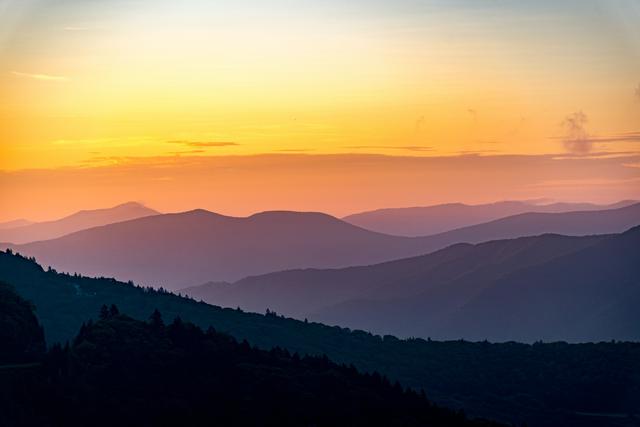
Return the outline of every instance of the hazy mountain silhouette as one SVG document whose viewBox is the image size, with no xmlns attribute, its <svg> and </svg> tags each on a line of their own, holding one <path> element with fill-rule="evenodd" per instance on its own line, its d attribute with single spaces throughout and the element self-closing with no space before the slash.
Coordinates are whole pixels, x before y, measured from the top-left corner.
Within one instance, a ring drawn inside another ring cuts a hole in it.
<svg viewBox="0 0 640 427">
<path fill-rule="evenodd" d="M 89 229 L 53 240 L 18 246 L 20 253 L 36 256 L 38 261 L 64 271 L 72 271 L 95 276 L 112 276 L 145 284 L 160 285 L 174 289 L 211 280 L 236 280 L 246 276 L 306 266 L 322 268 L 366 264 L 423 253 L 431 248 L 429 240 L 384 235 L 362 229 L 325 214 L 276 211 L 260 213 L 245 218 L 229 217 L 202 210 L 155 216 Z"/>
<path fill-rule="evenodd" d="M 334 268 L 371 264 L 425 254 L 459 242 L 476 242 L 549 232 L 568 234 L 595 234 L 620 232 L 640 223 L 640 203 L 632 206 L 614 210 L 552 214 L 526 214 L 432 236 L 413 238 L 385 235 L 360 228 L 325 214 L 276 211 L 257 214 L 245 218 L 229 217 L 201 210 L 147 217 L 85 230 L 52 240 L 13 246 L 21 253 L 36 257 L 43 265 L 50 265 L 59 270 L 75 272 L 93 276 L 112 276 L 122 280 L 132 280 L 144 284 L 177 289 L 210 281 L 233 281 L 248 276 L 298 268 Z"/>
<path fill-rule="evenodd" d="M 421 207 L 393 208 L 381 209 L 354 214 L 342 218 L 347 222 L 370 230 L 388 234 L 404 236 L 424 236 L 443 232 L 459 228 L 483 223 L 505 217 L 529 212 L 552 213 L 614 209 L 638 203 L 630 200 L 608 205 L 600 205 L 588 203 L 565 203 L 539 204 L 523 201 L 502 201 L 488 204 L 470 205 L 459 203 L 452 203 Z"/>
<path fill-rule="evenodd" d="M 43 240 L 53 239 L 71 233 L 81 230 L 103 225 L 159 214 L 160 213 L 135 202 L 129 202 L 111 208 L 92 210 L 83 210 L 63 218 L 51 221 L 22 224 L 18 223 L 12 227 L 0 227 L 0 242 L 6 242 L 18 244 Z"/>
<path fill-rule="evenodd" d="M 8 221 L 0 223 L 0 230 L 10 229 L 13 228 L 25 226 L 33 224 L 34 222 L 24 219 L 15 219 L 17 220 Z"/>
<path fill-rule="evenodd" d="M 508 264 L 505 272 L 498 275 L 491 271 L 496 266 L 480 266 L 477 270 L 458 276 L 450 276 L 450 280 L 425 289 L 422 293 L 403 298 L 382 300 L 370 298 L 355 299 L 319 311 L 310 318 L 381 332 L 395 333 L 403 336 L 460 337 L 467 339 L 487 339 L 495 341 L 508 341 L 563 340 L 577 342 L 609 340 L 640 340 L 640 313 L 637 309 L 640 299 L 640 252 L 636 250 L 640 245 L 640 228 L 636 227 L 626 233 L 606 239 L 586 248 L 540 263 L 514 269 Z M 432 281 L 428 278 L 424 278 L 425 284 Z"/>
<path fill-rule="evenodd" d="M 599 234 L 620 233 L 640 224 L 640 203 L 636 203 L 623 207 L 614 209 L 587 211 L 575 211 L 559 213 L 542 213 L 532 212 L 515 215 L 481 224 L 461 228 L 431 236 L 434 241 L 455 243 L 459 242 L 476 243 L 497 239 L 506 239 L 523 236 L 533 236 L 548 233 L 553 233 L 572 236 Z"/>
<path fill-rule="evenodd" d="M 640 226 L 620 235 L 577 237 L 547 235 L 489 242 L 475 245 L 459 244 L 428 255 L 370 266 L 328 270 L 295 270 L 247 278 L 230 285 L 208 284 L 183 291 L 189 295 L 216 304 L 260 312 L 268 308 L 291 316 L 406 337 L 415 336 L 451 339 L 536 341 L 540 340 L 596 341 L 609 339 L 640 340 L 640 312 L 634 308 L 640 301 L 640 250 Z"/>
<path fill-rule="evenodd" d="M 495 278 L 506 272 L 505 268 L 516 269 L 523 266 L 533 265 L 560 255 L 586 247 L 606 237 L 602 236 L 584 237 L 546 236 L 494 241 L 478 245 L 457 244 L 431 254 L 367 266 L 352 267 L 341 269 L 310 269 L 292 270 L 245 278 L 232 284 L 211 282 L 203 285 L 184 289 L 180 291 L 195 298 L 222 306 L 237 307 L 256 312 L 263 312 L 267 309 L 300 318 L 312 315 L 317 311 L 353 299 L 393 300 L 413 296 L 431 288 L 440 286 L 459 276 L 471 273 L 477 274 L 481 268 L 485 277 Z M 464 298 L 459 289 L 450 297 Z"/>
</svg>

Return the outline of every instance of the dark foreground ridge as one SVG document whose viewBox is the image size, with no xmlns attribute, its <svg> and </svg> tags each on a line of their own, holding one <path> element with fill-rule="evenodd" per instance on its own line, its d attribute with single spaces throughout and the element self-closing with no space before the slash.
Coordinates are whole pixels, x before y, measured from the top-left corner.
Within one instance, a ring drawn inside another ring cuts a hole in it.
<svg viewBox="0 0 640 427">
<path fill-rule="evenodd" d="M 93 279 L 44 271 L 36 262 L 14 254 L 0 252 L 0 280 L 9 283 L 26 299 L 34 303 L 49 344 L 72 340 L 83 323 L 97 313 L 103 304 L 116 304 L 122 312 L 144 321 L 157 307 L 167 320 L 179 316 L 186 322 L 192 322 L 205 329 L 210 326 L 241 341 L 246 340 L 253 346 L 268 350 L 277 346 L 304 355 L 327 356 L 336 363 L 352 364 L 361 372 L 377 372 L 416 390 L 424 388 L 430 400 L 447 407 L 462 408 L 470 415 L 520 424 L 526 422 L 528 426 L 636 426 L 640 399 L 640 343 L 614 342 L 591 344 L 544 343 L 528 344 L 455 341 L 442 342 L 418 339 L 400 340 L 391 336 L 376 336 L 366 332 L 283 318 L 275 314 L 261 315 L 216 307 L 164 292 L 143 288 L 109 279 Z"/>
<path fill-rule="evenodd" d="M 0 281 L 0 366 L 5 366 L 16 362 L 27 363 L 38 359 L 44 351 L 45 347 L 44 333 L 34 314 L 32 305 L 19 296 L 12 287 Z"/>
<path fill-rule="evenodd" d="M 117 307 L 102 309 L 101 320 L 84 324 L 70 347 L 55 346 L 43 357 L 41 366 L 26 369 L 17 367 L 4 378 L 16 392 L 0 392 L 0 403 L 5 408 L 0 415 L 1 425 L 86 426 L 134 425 L 139 426 L 213 425 L 236 426 L 329 426 L 499 426 L 495 423 L 468 419 L 463 413 L 440 408 L 430 403 L 423 394 L 403 388 L 376 373 L 371 375 L 359 373 L 353 366 L 337 365 L 325 357 L 301 357 L 278 347 L 266 352 L 209 329 L 206 333 L 196 326 L 177 319 L 165 327 L 159 312 L 155 311 L 147 323 L 119 314 Z"/>
</svg>

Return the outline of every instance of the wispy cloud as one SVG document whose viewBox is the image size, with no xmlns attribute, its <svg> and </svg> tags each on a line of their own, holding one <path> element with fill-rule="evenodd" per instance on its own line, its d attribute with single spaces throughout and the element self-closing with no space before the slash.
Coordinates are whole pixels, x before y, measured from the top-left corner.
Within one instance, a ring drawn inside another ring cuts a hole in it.
<svg viewBox="0 0 640 427">
<path fill-rule="evenodd" d="M 298 153 L 311 152 L 316 150 L 312 148 L 301 148 L 295 149 L 297 148 L 294 148 L 290 149 L 279 149 L 274 151 L 285 153 Z"/>
<path fill-rule="evenodd" d="M 81 162 L 80 168 L 92 167 L 101 166 L 109 166 L 122 165 L 135 160 L 135 157 L 127 156 L 93 156 Z"/>
<path fill-rule="evenodd" d="M 201 150 L 197 150 L 177 151 L 171 152 L 168 154 L 176 155 L 176 156 L 192 154 L 196 154 L 205 153 L 206 151 L 207 150 L 203 150 L 199 149 Z"/>
<path fill-rule="evenodd" d="M 239 144 L 229 141 L 200 141 L 178 140 L 173 140 L 171 141 L 167 141 L 167 143 L 175 144 L 179 144 L 191 147 L 202 147 L 206 148 L 215 147 L 221 147 L 238 146 Z"/>
<path fill-rule="evenodd" d="M 610 135 L 608 136 L 596 136 L 588 138 L 593 142 L 596 143 L 622 142 L 640 142 L 640 131 L 635 132 L 628 132 Z"/>
<path fill-rule="evenodd" d="M 590 152 L 593 146 L 593 142 L 589 136 L 586 127 L 588 120 L 588 116 L 582 111 L 578 111 L 571 114 L 564 119 L 561 124 L 565 132 L 563 139 L 564 146 L 570 153 L 579 154 L 586 154 Z"/>
<path fill-rule="evenodd" d="M 355 146 L 347 146 L 344 148 L 353 149 L 380 149 L 397 150 L 401 150 L 419 152 L 423 152 L 434 151 L 433 147 L 425 146 L 412 145 L 406 146 L 387 146 L 365 145 L 359 145 Z"/>
<path fill-rule="evenodd" d="M 636 100 L 640 102 L 640 83 L 638 83 L 638 85 L 636 89 L 635 90 L 635 96 Z"/>
<path fill-rule="evenodd" d="M 561 188 L 573 188 L 606 187 L 614 187 L 618 185 L 629 184 L 640 182 L 640 177 L 624 177 L 614 179 L 592 178 L 568 179 L 547 180 L 531 184 L 527 186 L 542 188 L 550 188 L 554 187 Z"/>
<path fill-rule="evenodd" d="M 500 151 L 496 150 L 461 150 L 463 151 L 458 151 L 457 154 L 463 156 L 477 156 L 481 155 L 498 153 Z"/>
<path fill-rule="evenodd" d="M 581 138 L 579 130 L 573 135 L 575 139 L 569 139 L 569 131 L 566 136 L 558 137 L 553 137 L 550 139 L 562 139 L 566 146 L 568 142 L 575 145 L 577 143 L 582 144 L 582 150 L 574 149 L 577 147 L 573 146 L 574 150 L 568 150 L 573 154 L 585 154 L 591 151 L 593 144 L 602 144 L 624 142 L 636 142 L 640 143 L 640 131 L 626 132 L 614 134 L 597 136 L 593 135 L 588 135 L 583 127 L 582 131 L 583 133 Z M 586 146 L 590 150 L 585 151 Z"/>
<path fill-rule="evenodd" d="M 27 73 L 15 71 L 10 72 L 15 76 L 34 79 L 44 81 L 54 81 L 59 82 L 68 81 L 69 79 L 68 77 L 51 75 L 46 74 L 32 73 Z"/>
<path fill-rule="evenodd" d="M 553 159 L 558 160 L 574 160 L 597 159 L 603 159 L 608 158 L 612 159 L 616 158 L 633 157 L 637 157 L 639 153 L 636 151 L 605 151 L 595 152 L 591 151 L 588 155 L 582 154 L 566 153 L 559 155 L 553 156 Z"/>
</svg>

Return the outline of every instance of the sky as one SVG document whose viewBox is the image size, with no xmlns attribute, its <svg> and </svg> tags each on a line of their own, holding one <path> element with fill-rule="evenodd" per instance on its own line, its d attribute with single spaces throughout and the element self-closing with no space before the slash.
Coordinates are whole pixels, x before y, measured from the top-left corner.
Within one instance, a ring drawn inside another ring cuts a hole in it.
<svg viewBox="0 0 640 427">
<path fill-rule="evenodd" d="M 505 199 L 546 198 L 555 200 L 608 202 L 640 196 L 640 25 L 640 3 L 636 0 L 599 1 L 413 0 L 246 0 L 224 1 L 180 0 L 0 0 L 0 221 L 23 217 L 38 220 L 136 199 L 166 212 L 200 207 L 223 213 L 242 215 L 269 209 L 320 210 L 338 215 L 385 206 L 411 206 L 456 201 L 472 203 Z"/>
</svg>

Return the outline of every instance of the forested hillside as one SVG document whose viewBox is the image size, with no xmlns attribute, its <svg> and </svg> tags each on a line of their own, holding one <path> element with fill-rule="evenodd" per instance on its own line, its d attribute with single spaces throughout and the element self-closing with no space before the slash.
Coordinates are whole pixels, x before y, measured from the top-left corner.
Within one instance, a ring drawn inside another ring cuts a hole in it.
<svg viewBox="0 0 640 427">
<path fill-rule="evenodd" d="M 27 362 L 37 359 L 45 351 L 44 333 L 34 314 L 32 305 L 19 296 L 11 286 L 0 281 L 0 365 L 16 362 Z"/>
<path fill-rule="evenodd" d="M 110 310 L 105 307 L 99 321 L 85 324 L 69 348 L 54 347 L 44 359 L 40 369 L 17 373 L 13 380 L 22 382 L 16 392 L 0 403 L 11 403 L 0 415 L 1 425 L 82 426 L 111 426 L 115 425 L 160 426 L 186 425 L 191 426 L 373 426 L 492 426 L 496 423 L 469 420 L 461 413 L 436 407 L 416 391 L 404 389 L 378 374 L 362 375 L 353 366 L 340 366 L 323 357 L 300 356 L 278 348 L 265 352 L 210 329 L 206 333 L 194 325 L 177 319 L 165 327 L 159 312 L 154 312 L 147 324 L 119 314 L 114 305 Z"/>
<path fill-rule="evenodd" d="M 470 414 L 503 421 L 526 422 L 530 426 L 562 425 L 567 426 L 633 425 L 629 414 L 636 414 L 640 404 L 640 343 L 611 342 L 594 344 L 540 343 L 532 345 L 512 343 L 497 344 L 460 341 L 439 342 L 419 339 L 401 340 L 390 336 L 380 337 L 364 332 L 283 318 L 273 313 L 267 315 L 251 314 L 234 309 L 224 309 L 166 293 L 138 287 L 108 279 L 93 279 L 66 275 L 44 270 L 33 261 L 14 254 L 0 253 L 0 279 L 12 284 L 20 294 L 35 304 L 49 343 L 73 339 L 84 321 L 95 317 L 103 304 L 116 304 L 122 312 L 144 321 L 156 307 L 169 321 L 177 316 L 205 328 L 212 326 L 217 330 L 264 349 L 280 346 L 293 353 L 327 356 L 336 362 L 351 364 L 363 372 L 377 371 L 406 386 L 425 389 L 429 399 L 445 406 L 463 408 Z M 598 416 L 584 415 L 593 413 L 604 414 Z"/>
</svg>

